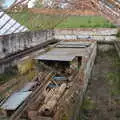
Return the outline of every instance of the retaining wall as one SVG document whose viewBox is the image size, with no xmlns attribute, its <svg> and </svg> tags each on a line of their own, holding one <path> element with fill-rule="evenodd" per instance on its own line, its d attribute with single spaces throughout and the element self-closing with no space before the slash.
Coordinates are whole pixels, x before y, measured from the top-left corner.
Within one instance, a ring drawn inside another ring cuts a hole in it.
<svg viewBox="0 0 120 120">
<path fill-rule="evenodd" d="M 62 40 L 78 39 L 82 39 L 84 38 L 96 40 L 101 41 L 112 41 L 116 40 L 117 29 L 112 29 L 107 28 L 103 29 L 63 29 L 47 30 L 43 30 L 35 32 L 29 32 L 13 34 L 0 37 L 0 59 L 5 57 L 11 54 L 13 54 L 17 52 L 19 52 L 26 49 L 26 48 L 30 48 L 40 44 L 49 40 L 55 39 Z"/>
<path fill-rule="evenodd" d="M 43 30 L 35 32 L 31 32 L 19 33 L 8 35 L 0 37 L 0 59 L 4 58 L 10 55 L 15 54 L 22 51 L 27 49 L 28 48 L 29 48 L 41 45 L 41 44 L 54 39 L 61 40 L 79 39 L 83 39 L 85 38 L 91 40 L 91 39 L 104 42 L 112 42 L 116 40 L 117 29 L 105 28 L 106 29 L 101 28 L 95 29 L 89 28 L 91 29 L 61 29 L 47 30 Z M 12 64 L 14 64 L 14 62 L 7 62 L 4 64 L 0 65 L 0 73 L 4 72 L 4 69 Z"/>
<path fill-rule="evenodd" d="M 27 48 L 33 47 L 49 40 L 52 40 L 53 38 L 53 30 L 43 30 L 35 32 L 30 32 L 20 33 L 7 35 L 0 37 L 0 59 L 5 57 L 11 54 L 25 50 Z"/>
<path fill-rule="evenodd" d="M 120 59 L 120 39 L 116 39 L 118 40 L 114 41 L 114 44 L 119 57 Z"/>
<path fill-rule="evenodd" d="M 107 42 L 116 40 L 116 35 L 118 30 L 117 29 L 105 28 L 91 29 L 93 28 L 87 29 L 81 29 L 77 28 L 79 29 L 56 29 L 54 30 L 55 34 L 55 39 L 63 40 L 76 39 L 80 39 L 84 38 L 87 39 L 91 39 L 99 41 L 105 41 Z"/>
<path fill-rule="evenodd" d="M 7 56 L 14 55 L 15 55 L 15 56 L 22 51 L 26 50 L 27 48 L 31 48 L 32 46 L 33 50 L 35 48 L 39 49 L 38 48 L 43 46 L 49 44 L 49 43 L 54 41 L 54 35 L 53 30 L 40 30 L 42 31 L 33 32 L 29 32 L 13 34 L 0 37 L 0 73 L 2 73 L 6 70 L 5 69 L 11 66 L 14 66 L 20 58 L 13 57 L 9 57 Z M 5 62 L 2 62 L 3 61 Z"/>
</svg>

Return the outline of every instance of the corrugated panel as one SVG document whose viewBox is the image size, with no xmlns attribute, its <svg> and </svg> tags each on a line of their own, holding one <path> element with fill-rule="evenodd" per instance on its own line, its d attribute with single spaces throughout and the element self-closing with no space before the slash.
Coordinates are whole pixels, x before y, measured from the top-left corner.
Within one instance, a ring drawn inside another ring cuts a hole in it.
<svg viewBox="0 0 120 120">
<path fill-rule="evenodd" d="M 23 32 L 28 31 L 28 28 L 24 27 L 26 26 L 21 25 L 16 21 L 2 11 L 0 9 L 0 36 L 14 33 Z"/>
<path fill-rule="evenodd" d="M 19 92 L 13 93 L 1 107 L 2 109 L 7 110 L 16 110 L 24 101 L 32 92 L 30 91 L 28 92 Z"/>
<path fill-rule="evenodd" d="M 57 45 L 56 48 L 54 48 L 42 55 L 35 58 L 35 59 L 40 60 L 44 60 L 59 61 L 71 61 L 77 56 L 85 56 L 89 54 L 88 49 L 89 51 L 90 43 L 86 42 L 59 42 L 61 43 Z M 87 46 L 89 47 L 86 47 Z"/>
<path fill-rule="evenodd" d="M 51 55 L 41 55 L 43 56 L 39 56 L 36 58 L 35 59 L 41 60 L 45 60 L 58 61 L 72 61 L 73 60 L 75 56 L 71 56 L 70 54 L 70 56 L 66 56 L 54 55 L 55 56 Z"/>
</svg>

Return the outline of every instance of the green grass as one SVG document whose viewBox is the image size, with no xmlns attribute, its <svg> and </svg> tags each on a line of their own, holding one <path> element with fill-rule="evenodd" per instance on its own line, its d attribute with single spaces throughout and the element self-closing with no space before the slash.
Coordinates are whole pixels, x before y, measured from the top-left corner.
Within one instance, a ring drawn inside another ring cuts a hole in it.
<svg viewBox="0 0 120 120">
<path fill-rule="evenodd" d="M 115 26 L 104 18 L 105 17 L 99 16 L 70 16 L 68 19 L 61 23 L 62 24 L 57 25 L 57 28 L 83 28 L 81 27 L 86 28 L 111 28 L 115 27 Z"/>
<path fill-rule="evenodd" d="M 35 30 L 46 29 L 51 29 L 53 28 L 58 24 L 65 19 L 65 16 L 61 15 L 62 16 L 58 15 L 52 15 L 36 14 L 30 13 L 29 11 L 25 10 L 23 12 L 17 13 L 8 13 L 8 14 L 21 24 L 27 27 L 31 30 Z"/>
<path fill-rule="evenodd" d="M 88 112 L 91 111 L 96 110 L 97 107 L 95 101 L 93 101 L 90 97 L 86 96 L 84 99 L 83 104 L 82 104 L 80 113 L 79 120 L 89 120 Z"/>
<path fill-rule="evenodd" d="M 109 51 L 109 54 L 107 51 L 106 55 L 113 56 L 110 58 L 114 60 L 113 64 L 112 62 L 112 66 L 113 66 L 115 70 L 112 72 L 108 72 L 106 75 L 108 84 L 110 85 L 110 89 L 111 95 L 114 95 L 112 96 L 116 95 L 120 95 L 120 60 L 118 56 L 117 55 L 115 50 L 111 51 Z"/>
<path fill-rule="evenodd" d="M 38 14 L 34 14 L 30 12 L 27 10 L 23 10 L 22 12 L 16 13 L 7 13 L 10 15 L 17 21 L 23 25 L 27 27 L 31 30 L 49 29 L 56 28 L 111 28 L 115 27 L 114 25 L 105 19 L 103 18 L 105 17 L 97 16 L 68 16 L 68 17 L 64 15 L 50 15 Z"/>
</svg>

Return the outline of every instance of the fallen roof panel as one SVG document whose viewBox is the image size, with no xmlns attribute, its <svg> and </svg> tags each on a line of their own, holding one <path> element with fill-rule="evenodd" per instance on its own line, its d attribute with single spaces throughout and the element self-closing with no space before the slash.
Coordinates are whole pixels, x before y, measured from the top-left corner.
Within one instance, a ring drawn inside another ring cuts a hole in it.
<svg viewBox="0 0 120 120">
<path fill-rule="evenodd" d="M 76 57 L 74 56 L 67 56 L 53 55 L 48 55 L 44 54 L 46 55 L 39 56 L 34 59 L 41 60 L 45 60 L 58 61 L 71 61 Z"/>
<path fill-rule="evenodd" d="M 13 93 L 1 107 L 2 109 L 7 110 L 16 110 L 24 101 L 32 92 L 30 91 L 28 92 L 19 92 Z"/>
<path fill-rule="evenodd" d="M 79 48 L 79 50 L 77 47 L 75 48 L 76 47 L 72 48 L 68 47 L 64 48 L 65 47 L 61 48 L 57 47 L 55 48 L 54 48 L 50 50 L 44 54 L 37 57 L 34 59 L 40 60 L 44 60 L 59 61 L 72 61 L 75 57 L 80 56 L 85 56 L 89 54 L 88 51 L 88 49 L 86 49 L 90 47 Z"/>
</svg>

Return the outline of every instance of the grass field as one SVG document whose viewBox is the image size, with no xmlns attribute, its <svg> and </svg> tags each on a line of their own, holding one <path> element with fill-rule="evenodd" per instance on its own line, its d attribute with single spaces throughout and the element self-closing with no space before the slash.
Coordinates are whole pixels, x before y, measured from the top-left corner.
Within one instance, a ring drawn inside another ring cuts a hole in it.
<svg viewBox="0 0 120 120">
<path fill-rule="evenodd" d="M 108 21 L 103 17 L 99 16 L 73 16 L 57 15 L 52 15 L 36 14 L 31 13 L 28 11 L 22 11 L 24 12 L 16 13 L 9 13 L 12 17 L 18 21 L 18 22 L 27 27 L 31 30 L 47 29 L 58 28 L 111 28 L 116 27 L 113 24 Z"/>
<path fill-rule="evenodd" d="M 57 24 L 57 28 L 83 28 L 81 27 L 86 28 L 111 28 L 115 27 L 115 26 L 103 17 L 101 16 L 71 16 L 69 17 L 63 22 L 58 25 Z"/>
<path fill-rule="evenodd" d="M 62 21 L 66 18 L 65 16 L 61 15 L 62 16 L 58 15 L 52 15 L 36 14 L 31 13 L 28 11 L 22 11 L 24 12 L 16 13 L 7 13 L 17 21 L 23 25 L 27 27 L 31 30 L 47 29 L 51 29 L 53 28 Z"/>
</svg>

